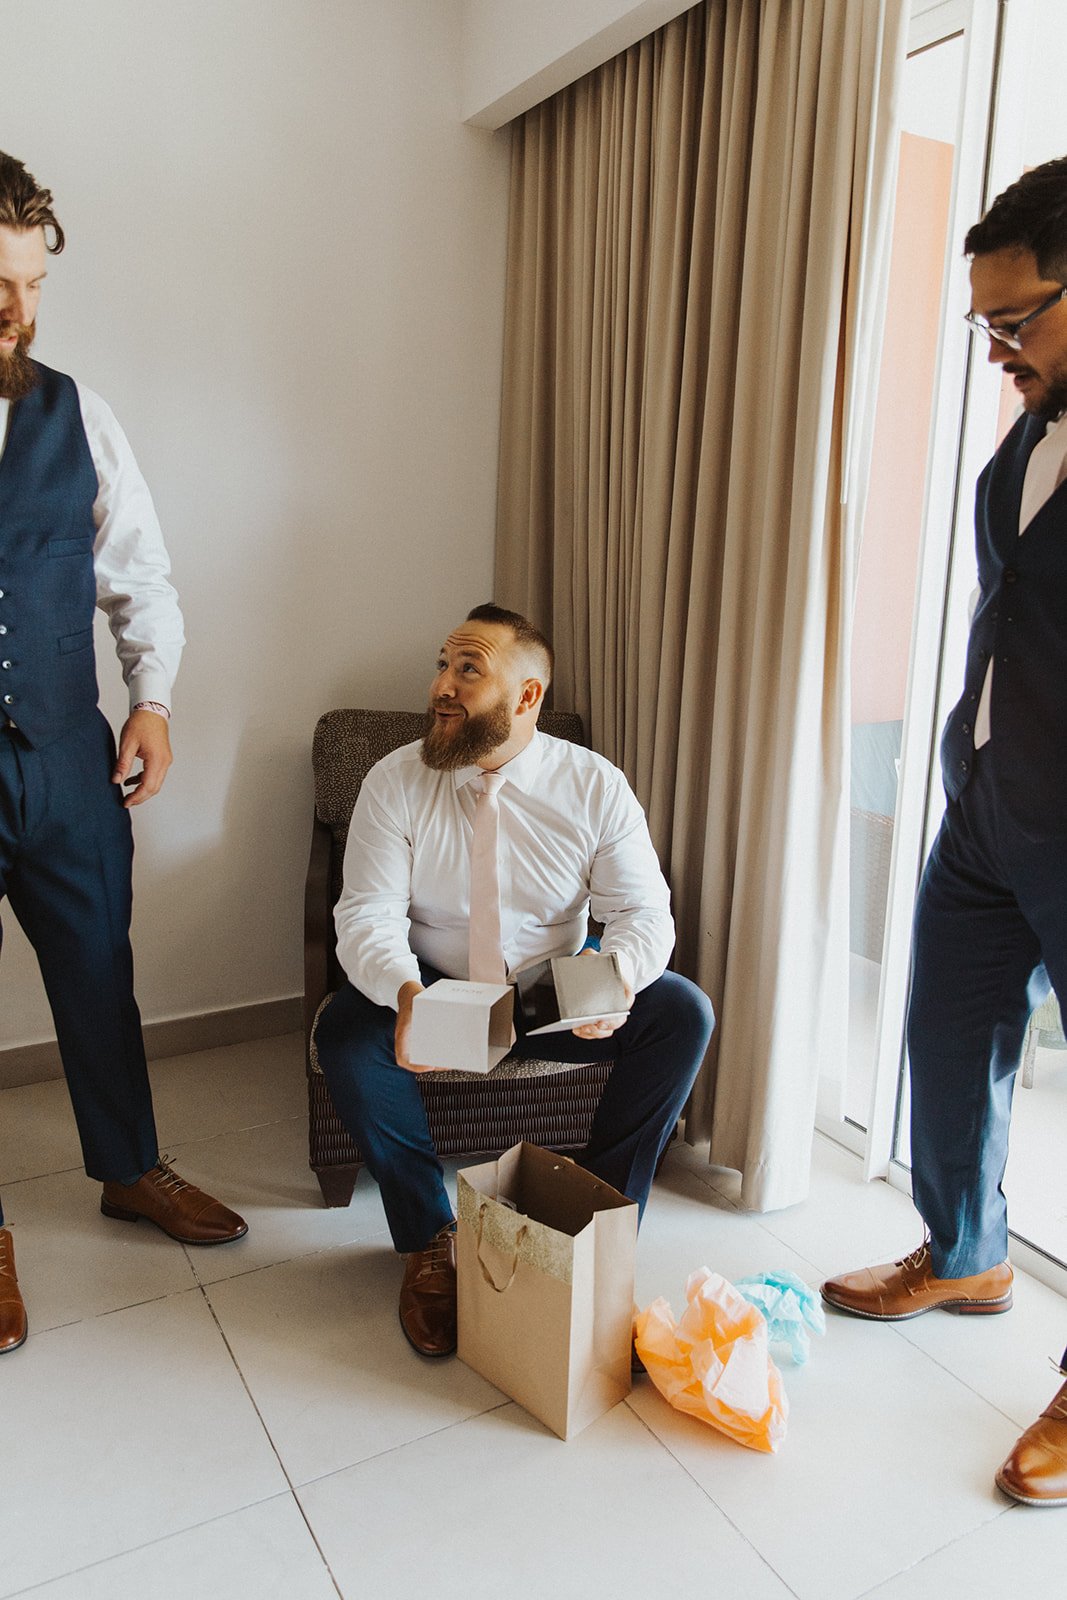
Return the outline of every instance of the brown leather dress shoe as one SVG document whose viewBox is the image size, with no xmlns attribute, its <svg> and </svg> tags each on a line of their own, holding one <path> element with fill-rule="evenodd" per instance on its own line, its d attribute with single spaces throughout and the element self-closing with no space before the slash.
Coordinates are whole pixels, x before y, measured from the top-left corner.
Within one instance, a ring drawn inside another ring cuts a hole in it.
<svg viewBox="0 0 1067 1600">
<path fill-rule="evenodd" d="M 0 1354 L 16 1349 L 25 1342 L 28 1330 L 26 1312 L 16 1277 L 13 1240 L 9 1230 L 0 1226 Z"/>
<path fill-rule="evenodd" d="M 104 1183 L 100 1209 L 105 1216 L 134 1223 L 143 1218 L 153 1223 L 175 1240 L 188 1245 L 213 1245 L 237 1240 L 248 1232 L 247 1224 L 241 1217 L 176 1174 L 165 1161 L 161 1161 L 131 1186 L 112 1181 Z"/>
<path fill-rule="evenodd" d="M 1025 1431 L 996 1475 L 996 1484 L 1005 1494 L 1024 1504 L 1034 1506 L 1067 1506 L 1067 1383 L 1065 1383 L 1040 1418 Z"/>
<path fill-rule="evenodd" d="M 399 1313 L 402 1329 L 411 1346 L 422 1355 L 434 1357 L 451 1355 L 457 1347 L 457 1313 L 455 1223 L 450 1223 L 440 1230 L 425 1249 L 407 1254 L 399 1305 Z"/>
<path fill-rule="evenodd" d="M 978 1275 L 940 1280 L 932 1272 L 928 1240 L 921 1247 L 899 1261 L 843 1275 L 823 1283 L 821 1291 L 824 1301 L 855 1316 L 884 1321 L 907 1320 L 938 1308 L 965 1314 L 995 1314 L 1008 1311 L 1012 1304 L 1012 1270 L 1006 1261 Z"/>
</svg>

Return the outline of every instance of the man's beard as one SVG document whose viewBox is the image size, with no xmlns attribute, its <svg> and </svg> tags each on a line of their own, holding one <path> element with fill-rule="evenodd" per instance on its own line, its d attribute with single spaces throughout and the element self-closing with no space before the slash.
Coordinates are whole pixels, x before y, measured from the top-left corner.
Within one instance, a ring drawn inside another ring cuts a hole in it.
<svg viewBox="0 0 1067 1600">
<path fill-rule="evenodd" d="M 436 722 L 433 703 L 427 712 L 425 730 L 420 753 L 424 763 L 433 770 L 448 771 L 474 764 L 506 743 L 513 731 L 509 697 L 503 693 L 495 706 L 484 712 L 467 716 L 451 730 Z M 452 702 L 442 702 L 441 709 L 458 710 Z"/>
<path fill-rule="evenodd" d="M 1010 375 L 1020 372 L 1034 375 L 1040 386 L 1040 392 L 1020 396 L 1024 410 L 1029 414 L 1051 421 L 1060 416 L 1067 408 L 1067 366 L 1057 366 L 1047 380 L 1041 378 L 1025 365 L 1009 362 L 1004 369 Z"/>
<path fill-rule="evenodd" d="M 1058 372 L 1048 387 L 1041 404 L 1040 415 L 1050 422 L 1056 419 L 1067 409 L 1067 371 Z"/>
<path fill-rule="evenodd" d="M 12 323 L 0 323 L 0 336 L 9 336 L 13 331 L 18 335 L 16 347 L 10 354 L 0 355 L 0 399 L 17 401 L 29 394 L 39 381 L 39 375 L 28 354 L 35 332 L 35 325 L 25 326 Z"/>
</svg>

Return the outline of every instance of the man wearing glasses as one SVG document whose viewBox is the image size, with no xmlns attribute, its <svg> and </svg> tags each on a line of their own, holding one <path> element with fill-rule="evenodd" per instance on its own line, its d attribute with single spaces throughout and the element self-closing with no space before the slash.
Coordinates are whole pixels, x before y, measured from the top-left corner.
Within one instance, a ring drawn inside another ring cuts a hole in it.
<svg viewBox="0 0 1067 1600">
<path fill-rule="evenodd" d="M 944 729 L 941 758 L 948 806 L 920 884 L 913 934 L 913 973 L 907 1030 L 911 1084 L 911 1143 L 914 1199 L 928 1230 L 923 1244 L 903 1260 L 843 1275 L 822 1286 L 829 1304 L 875 1321 L 902 1321 L 939 1308 L 970 1314 L 1006 1313 L 1012 1302 L 1005 1200 L 1001 1186 L 1006 1163 L 1012 1092 L 1030 1012 L 1052 987 L 1067 1008 L 1067 157 L 1032 170 L 1005 191 L 967 235 L 964 249 L 972 257 L 970 326 L 988 339 L 988 359 L 1012 378 L 1023 412 L 978 480 L 975 518 L 979 585 L 968 645 L 963 692 Z M 1067 1505 L 1067 1382 L 1044 1414 L 1022 1437 L 997 1475 L 998 1486 L 1015 1499 L 1031 1505 Z"/>
</svg>

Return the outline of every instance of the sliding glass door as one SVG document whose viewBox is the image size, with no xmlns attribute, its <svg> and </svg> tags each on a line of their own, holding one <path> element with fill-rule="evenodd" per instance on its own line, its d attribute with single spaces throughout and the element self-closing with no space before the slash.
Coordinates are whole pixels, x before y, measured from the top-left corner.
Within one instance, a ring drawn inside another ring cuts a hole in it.
<svg viewBox="0 0 1067 1600">
<path fill-rule="evenodd" d="M 1014 419 L 1018 399 L 965 328 L 962 315 L 969 305 L 968 265 L 961 255 L 963 234 L 992 198 L 1025 168 L 1067 152 L 1061 78 L 1067 54 L 1067 7 L 1059 0 L 952 0 L 926 5 L 917 0 L 905 84 L 897 217 L 870 501 L 859 568 L 853 660 L 853 759 L 850 1049 L 842 1119 L 822 1118 L 821 1127 L 863 1154 L 867 1174 L 908 1185 L 907 1088 L 903 1040 L 912 909 L 919 873 L 944 808 L 937 751 L 940 727 L 959 694 L 975 568 L 972 512 L 975 479 Z M 1054 1001 L 1034 1018 L 1015 1098 L 1012 1151 L 1005 1183 L 1016 1250 L 1026 1264 L 1063 1289 L 1067 1284 L 1067 1184 L 1060 1175 L 1067 1134 L 1067 1050 Z"/>
</svg>

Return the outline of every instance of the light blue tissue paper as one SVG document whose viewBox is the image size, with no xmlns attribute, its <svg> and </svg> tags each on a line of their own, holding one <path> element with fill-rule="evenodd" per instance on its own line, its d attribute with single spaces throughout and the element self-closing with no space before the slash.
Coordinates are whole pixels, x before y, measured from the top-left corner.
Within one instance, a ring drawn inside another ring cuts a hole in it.
<svg viewBox="0 0 1067 1600">
<path fill-rule="evenodd" d="M 819 1294 L 795 1274 L 788 1272 L 763 1272 L 736 1281 L 735 1288 L 761 1312 L 768 1324 L 769 1342 L 788 1345 L 794 1364 L 801 1365 L 807 1361 L 810 1348 L 809 1331 L 820 1335 L 825 1332 L 825 1319 Z"/>
</svg>

